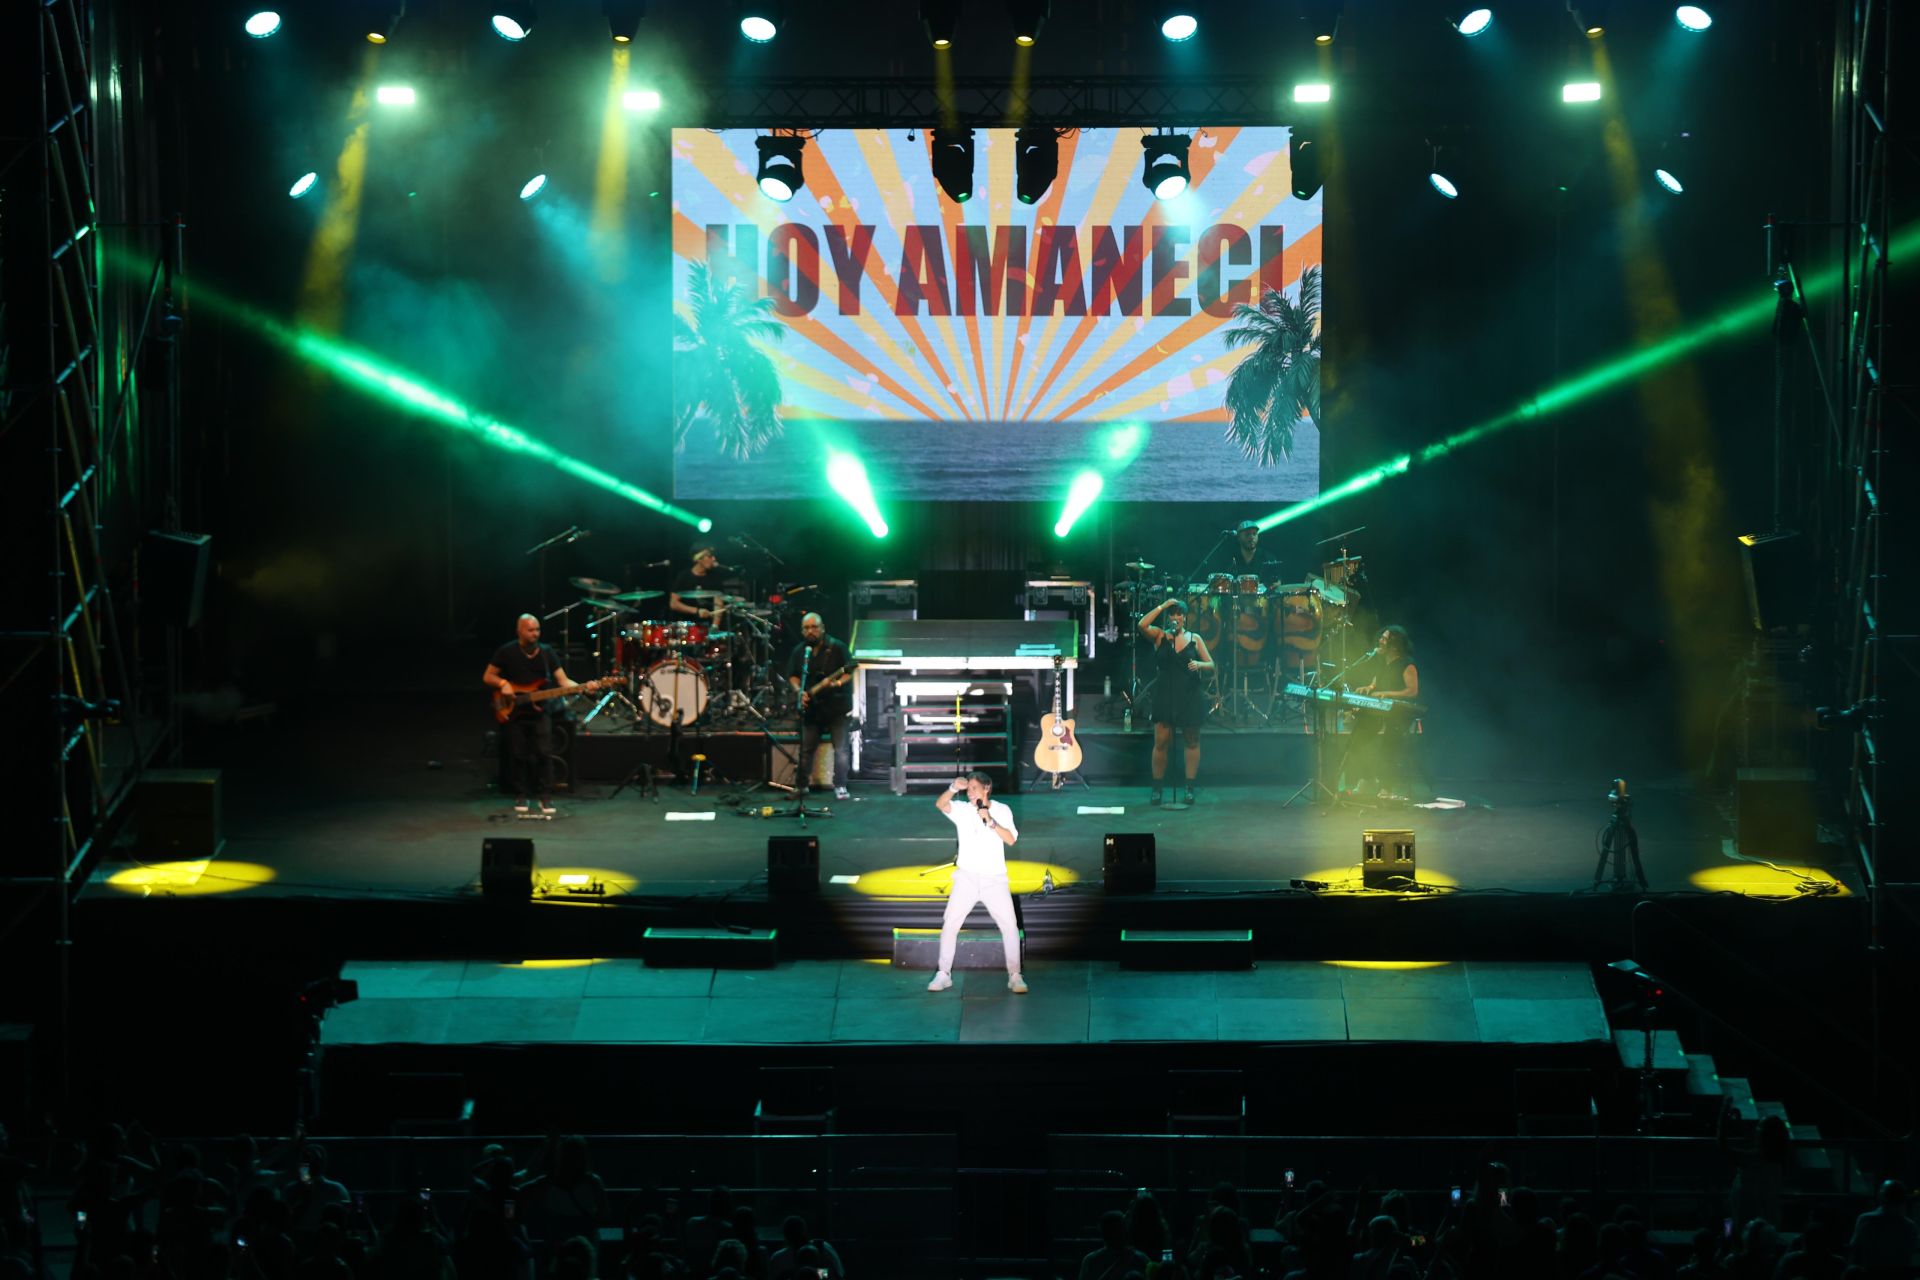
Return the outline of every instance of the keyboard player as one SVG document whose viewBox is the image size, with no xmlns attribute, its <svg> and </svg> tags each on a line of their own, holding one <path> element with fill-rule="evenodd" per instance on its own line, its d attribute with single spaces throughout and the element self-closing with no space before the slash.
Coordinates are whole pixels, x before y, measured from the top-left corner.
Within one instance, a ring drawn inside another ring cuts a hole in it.
<svg viewBox="0 0 1920 1280">
<path fill-rule="evenodd" d="M 1406 740 L 1413 718 L 1408 708 L 1398 707 L 1388 711 L 1356 710 L 1353 714 L 1353 729 L 1346 758 L 1341 771 L 1349 799 L 1367 795 L 1366 784 L 1375 784 L 1381 798 L 1395 798 L 1394 785 L 1400 781 Z M 1371 662 L 1371 681 L 1354 692 L 1395 702 L 1415 703 L 1419 698 L 1419 677 L 1410 637 L 1405 627 L 1395 624 L 1381 628 Z"/>
</svg>

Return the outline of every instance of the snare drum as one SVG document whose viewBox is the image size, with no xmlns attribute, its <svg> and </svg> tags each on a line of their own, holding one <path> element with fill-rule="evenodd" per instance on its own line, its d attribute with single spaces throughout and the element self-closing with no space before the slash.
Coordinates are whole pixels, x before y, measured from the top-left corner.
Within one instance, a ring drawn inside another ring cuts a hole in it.
<svg viewBox="0 0 1920 1280">
<path fill-rule="evenodd" d="M 646 621 L 629 630 L 638 632 L 644 647 L 657 650 L 667 648 L 670 642 L 670 624 L 662 621 Z"/>
</svg>

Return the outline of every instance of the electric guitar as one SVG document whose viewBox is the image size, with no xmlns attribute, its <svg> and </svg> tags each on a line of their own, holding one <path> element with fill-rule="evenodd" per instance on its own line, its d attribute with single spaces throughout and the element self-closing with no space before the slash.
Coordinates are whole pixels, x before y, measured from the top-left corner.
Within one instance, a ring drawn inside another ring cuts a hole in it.
<svg viewBox="0 0 1920 1280">
<path fill-rule="evenodd" d="M 828 689 L 849 683 L 853 676 L 853 668 L 844 667 L 806 689 L 801 698 L 801 706 L 804 711 L 809 708 L 813 698 L 818 694 Z"/>
<path fill-rule="evenodd" d="M 1082 761 L 1083 751 L 1075 736 L 1075 720 L 1062 718 L 1062 670 L 1064 659 L 1062 655 L 1056 655 L 1053 660 L 1055 671 L 1052 712 L 1041 718 L 1040 737 L 1035 749 L 1035 766 L 1053 775 L 1052 786 L 1057 789 L 1061 784 L 1059 775 L 1077 769 Z"/>
<path fill-rule="evenodd" d="M 610 677 L 585 683 L 562 687 L 542 688 L 544 679 L 524 684 L 512 684 L 514 693 L 510 695 L 496 690 L 492 697 L 494 717 L 498 723 L 506 724 L 517 706 L 534 704 L 556 697 L 576 696 L 601 689 L 619 682 L 614 678 Z"/>
</svg>

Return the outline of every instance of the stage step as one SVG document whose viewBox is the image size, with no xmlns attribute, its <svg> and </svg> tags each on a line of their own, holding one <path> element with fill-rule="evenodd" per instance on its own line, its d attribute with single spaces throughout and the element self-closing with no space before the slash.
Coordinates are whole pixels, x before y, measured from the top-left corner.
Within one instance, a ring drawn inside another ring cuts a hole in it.
<svg viewBox="0 0 1920 1280">
<path fill-rule="evenodd" d="M 1126 969 L 1200 971 L 1205 970 L 1245 970 L 1254 967 L 1252 930 L 1145 930 L 1123 929 L 1120 934 L 1120 965 Z"/>
<path fill-rule="evenodd" d="M 1654 1071 L 1686 1073 L 1689 1067 L 1678 1033 L 1670 1029 L 1655 1029 L 1653 1036 L 1653 1067 Z M 1640 1030 L 1615 1028 L 1612 1037 L 1620 1063 L 1627 1070 L 1636 1072 L 1640 1070 L 1646 1057 L 1644 1035 Z"/>
</svg>

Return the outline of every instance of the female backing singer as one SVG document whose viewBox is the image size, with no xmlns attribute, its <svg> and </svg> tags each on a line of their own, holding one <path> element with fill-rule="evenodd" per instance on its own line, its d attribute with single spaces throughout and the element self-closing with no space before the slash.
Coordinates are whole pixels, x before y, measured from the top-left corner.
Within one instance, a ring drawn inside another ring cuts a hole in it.
<svg viewBox="0 0 1920 1280">
<path fill-rule="evenodd" d="M 1405 705 L 1388 712 L 1357 710 L 1353 716 L 1353 731 L 1342 771 L 1348 783 L 1347 798 L 1358 798 L 1366 794 L 1364 784 L 1371 780 L 1379 785 L 1378 799 L 1405 799 L 1394 792 L 1402 770 L 1402 755 L 1413 718 Z M 1413 659 L 1413 646 L 1406 628 L 1396 624 L 1383 627 L 1377 638 L 1372 680 L 1354 692 L 1404 704 L 1417 703 L 1420 691 L 1419 674 Z"/>
<path fill-rule="evenodd" d="M 1156 677 L 1153 700 L 1154 734 L 1150 804 L 1162 803 L 1162 789 L 1174 728 L 1179 727 L 1184 738 L 1184 802 L 1192 805 L 1200 753 L 1200 729 L 1211 708 L 1202 681 L 1216 669 L 1202 638 L 1185 628 L 1185 605 L 1177 599 L 1168 599 L 1140 619 L 1139 631 L 1153 642 Z M 1163 614 L 1168 618 L 1165 627 L 1154 624 Z"/>
</svg>

